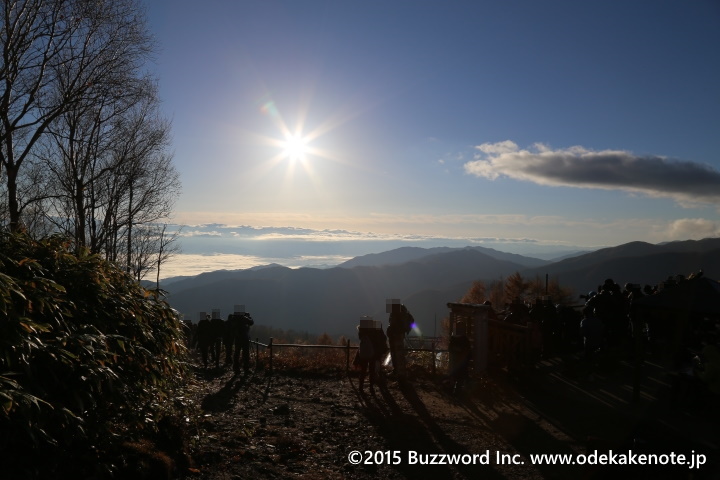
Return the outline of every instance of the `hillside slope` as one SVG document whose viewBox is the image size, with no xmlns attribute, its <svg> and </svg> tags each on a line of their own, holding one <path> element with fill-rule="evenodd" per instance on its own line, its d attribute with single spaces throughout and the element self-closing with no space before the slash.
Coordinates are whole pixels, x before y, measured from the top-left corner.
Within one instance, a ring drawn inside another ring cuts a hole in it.
<svg viewBox="0 0 720 480">
<path fill-rule="evenodd" d="M 375 254 L 369 254 L 356 257 L 341 264 L 337 267 L 348 268 L 352 268 L 360 266 L 379 266 L 396 265 L 412 261 L 439 254 L 465 250 L 474 250 L 487 255 L 498 260 L 509 261 L 527 267 L 537 267 L 551 263 L 549 261 L 517 254 L 504 252 L 489 248 L 477 246 L 473 247 L 468 246 L 463 248 L 441 247 L 428 248 L 412 247 L 403 247 Z"/>
<path fill-rule="evenodd" d="M 438 250 L 426 256 L 427 251 L 401 250 L 399 258 L 424 254 L 410 261 L 376 266 L 337 267 L 329 269 L 300 268 L 294 269 L 278 266 L 249 270 L 212 272 L 176 282 L 169 286 L 171 305 L 192 320 L 197 321 L 197 312 L 220 308 L 223 316 L 227 315 L 235 304 L 245 304 L 258 324 L 313 333 L 354 335 L 354 328 L 360 315 L 369 315 L 386 322 L 385 299 L 398 298 L 408 305 L 423 333 L 431 334 L 447 312 L 446 302 L 458 300 L 474 281 L 481 280 L 488 283 L 517 272 L 528 278 L 549 276 L 579 294 L 594 290 L 608 277 L 619 283 L 657 284 L 669 276 L 678 274 L 687 275 L 701 269 L 711 278 L 720 278 L 720 238 L 655 245 L 642 242 L 633 242 L 532 268 L 522 264 L 491 257 L 475 248 Z M 383 258 L 393 258 L 390 251 Z"/>
<path fill-rule="evenodd" d="M 720 239 L 708 239 L 700 241 L 673 242 L 661 245 L 655 245 L 642 242 L 633 242 L 560 261 L 540 268 L 530 269 L 520 272 L 528 276 L 549 274 L 553 278 L 558 279 L 561 284 L 573 288 L 576 292 L 583 293 L 593 290 L 607 278 L 611 278 L 618 284 L 633 283 L 655 285 L 670 276 L 685 275 L 702 270 L 711 277 L 720 277 Z"/>
<path fill-rule="evenodd" d="M 475 280 L 482 278 L 495 278 L 508 275 L 523 268 L 518 264 L 498 260 L 471 249 L 433 255 L 411 262 L 391 266 L 320 269 L 304 268 L 294 270 L 282 267 L 237 272 L 233 275 L 219 274 L 216 281 L 209 281 L 210 275 L 205 275 L 196 282 L 186 280 L 172 285 L 168 300 L 173 307 L 195 321 L 199 311 L 209 311 L 213 308 L 220 308 L 223 316 L 227 315 L 235 304 L 244 304 L 257 323 L 282 328 L 321 333 L 340 334 L 352 333 L 359 317 L 363 315 L 371 315 L 380 320 L 386 319 L 385 300 L 389 298 L 406 299 L 419 292 L 430 290 L 443 292 L 449 290 L 463 291 Z M 447 314 L 444 303 L 437 305 L 433 312 L 413 307 L 412 303 L 406 301 L 420 328 L 430 330 L 437 316 Z"/>
</svg>

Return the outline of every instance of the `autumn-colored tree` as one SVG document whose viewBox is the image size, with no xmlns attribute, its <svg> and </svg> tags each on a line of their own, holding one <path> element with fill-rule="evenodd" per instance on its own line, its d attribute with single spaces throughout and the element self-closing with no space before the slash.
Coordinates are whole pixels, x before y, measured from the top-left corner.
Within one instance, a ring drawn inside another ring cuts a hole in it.
<svg viewBox="0 0 720 480">
<path fill-rule="evenodd" d="M 534 297 L 538 297 L 547 295 L 551 298 L 553 303 L 558 304 L 570 304 L 574 296 L 574 291 L 570 288 L 561 286 L 557 278 L 549 279 L 543 279 L 537 276 L 534 280 L 529 282 L 528 290 Z"/>
<path fill-rule="evenodd" d="M 506 297 L 506 289 L 505 282 L 501 279 L 492 283 L 490 287 L 490 292 L 488 296 L 491 303 L 495 309 L 502 309 L 506 303 L 509 303 Z"/>
<path fill-rule="evenodd" d="M 484 282 L 480 281 L 476 281 L 472 283 L 470 288 L 463 296 L 460 300 L 461 303 L 469 303 L 480 304 L 484 302 L 486 298 L 486 287 Z"/>
<path fill-rule="evenodd" d="M 318 337 L 317 342 L 318 345 L 332 345 L 335 343 L 334 342 L 331 336 L 326 333 L 324 333 Z"/>
<path fill-rule="evenodd" d="M 533 299 L 547 295 L 545 279 L 542 278 L 537 274 L 534 279 L 527 281 L 527 292 L 530 298 Z"/>
<path fill-rule="evenodd" d="M 461 299 L 461 303 L 475 303 L 479 304 L 489 300 L 495 309 L 500 310 L 517 298 L 528 300 L 547 295 L 551 297 L 553 303 L 570 304 L 574 295 L 572 289 L 560 287 L 558 279 L 550 279 L 546 284 L 545 279 L 538 276 L 533 280 L 528 281 L 524 279 L 520 273 L 516 272 L 505 279 L 500 279 L 492 282 L 488 288 L 483 281 L 475 281 Z"/>
<path fill-rule="evenodd" d="M 506 279 L 505 284 L 505 302 L 510 303 L 516 298 L 524 298 L 527 293 L 528 287 L 528 282 L 523 278 L 519 272 L 515 272 Z"/>
</svg>

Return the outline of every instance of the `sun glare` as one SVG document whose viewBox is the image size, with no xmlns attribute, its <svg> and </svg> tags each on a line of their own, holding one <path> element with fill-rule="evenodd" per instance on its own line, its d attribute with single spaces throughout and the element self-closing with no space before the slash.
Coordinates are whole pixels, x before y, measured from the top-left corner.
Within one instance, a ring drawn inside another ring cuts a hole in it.
<svg viewBox="0 0 720 480">
<path fill-rule="evenodd" d="M 308 152 L 308 139 L 298 134 L 293 135 L 287 135 L 285 140 L 282 145 L 283 149 L 283 156 L 292 161 L 305 161 L 306 155 Z"/>
<path fill-rule="evenodd" d="M 272 154 L 258 166 L 257 174 L 261 176 L 269 173 L 276 167 L 281 166 L 285 168 L 285 181 L 289 182 L 295 178 L 295 174 L 300 171 L 319 188 L 321 184 L 320 174 L 323 170 L 325 160 L 351 165 L 344 157 L 336 152 L 322 147 L 323 142 L 318 140 L 361 113 L 361 110 L 344 114 L 340 112 L 329 117 L 324 121 L 309 129 L 306 123 L 309 106 L 301 109 L 293 126 L 289 125 L 272 99 L 265 96 L 262 100 L 260 111 L 273 122 L 277 130 L 277 136 L 257 135 L 259 142 L 272 148 Z"/>
</svg>

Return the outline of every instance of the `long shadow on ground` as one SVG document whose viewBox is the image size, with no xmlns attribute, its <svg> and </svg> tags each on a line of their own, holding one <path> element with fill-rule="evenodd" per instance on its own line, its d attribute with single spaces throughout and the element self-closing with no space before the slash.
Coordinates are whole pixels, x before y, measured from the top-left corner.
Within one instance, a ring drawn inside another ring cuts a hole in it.
<svg viewBox="0 0 720 480">
<path fill-rule="evenodd" d="M 409 384 L 402 384 L 399 389 L 403 399 L 409 404 L 411 410 L 405 412 L 386 384 L 381 383 L 377 390 L 366 393 L 358 393 L 362 402 L 365 416 L 385 440 L 390 452 L 400 452 L 400 461 L 391 466 L 400 474 L 408 479 L 431 478 L 439 480 L 461 478 L 472 478 L 499 479 L 504 477 L 494 470 L 492 466 L 477 464 L 465 465 L 461 464 L 445 465 L 429 463 L 439 460 L 438 454 L 459 455 L 471 455 L 479 453 L 469 451 L 467 447 L 453 440 L 443 429 L 429 411 L 413 386 Z M 378 467 L 370 465 L 365 469 L 372 473 L 376 473 Z"/>
<path fill-rule="evenodd" d="M 223 412 L 229 410 L 232 405 L 232 401 L 236 395 L 247 383 L 249 377 L 245 376 L 235 375 L 226 382 L 221 389 L 204 397 L 201 404 L 202 409 L 209 412 Z"/>
<path fill-rule="evenodd" d="M 563 365 L 559 369 L 549 370 L 550 374 L 542 373 L 528 374 L 514 380 L 514 385 L 525 400 L 527 405 L 558 428 L 585 446 L 585 454 L 614 452 L 658 455 L 675 453 L 690 456 L 700 453 L 706 456 L 707 464 L 698 469 L 690 469 L 688 465 L 672 465 L 668 462 L 658 465 L 624 465 L 586 466 L 583 470 L 583 477 L 601 479 L 622 476 L 661 479 L 691 478 L 696 479 L 719 478 L 718 459 L 720 452 L 715 448 L 709 448 L 699 435 L 689 435 L 674 428 L 667 420 L 670 416 L 679 414 L 669 411 L 664 399 L 646 400 L 636 405 L 622 402 L 611 403 L 612 393 L 619 397 L 616 372 L 611 370 L 594 382 L 577 378 L 571 370 L 561 370 L 568 365 Z M 542 443 L 542 438 L 532 441 L 533 436 L 531 427 L 529 436 L 517 436 L 516 447 L 521 451 Z M 688 415 L 686 423 L 699 420 L 694 415 Z M 708 421 L 718 421 L 716 414 L 708 417 Z"/>
</svg>

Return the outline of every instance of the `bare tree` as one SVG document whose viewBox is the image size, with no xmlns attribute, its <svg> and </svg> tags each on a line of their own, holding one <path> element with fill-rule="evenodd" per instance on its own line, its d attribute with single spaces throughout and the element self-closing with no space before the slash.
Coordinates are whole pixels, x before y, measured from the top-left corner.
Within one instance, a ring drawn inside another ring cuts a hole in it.
<svg viewBox="0 0 720 480">
<path fill-rule="evenodd" d="M 118 168 L 112 154 L 112 143 L 123 141 L 112 126 L 118 116 L 125 114 L 140 95 L 139 91 L 131 95 L 109 91 L 90 102 L 79 102 L 49 125 L 48 134 L 39 142 L 36 155 L 50 174 L 45 189 L 46 195 L 52 199 L 47 210 L 49 220 L 55 224 L 56 228 L 74 239 L 78 247 L 89 245 L 94 254 L 99 251 L 97 233 L 92 223 L 106 200 L 102 194 L 102 186 L 108 176 L 112 176 Z"/>
<path fill-rule="evenodd" d="M 152 223 L 170 214 L 173 202 L 179 191 L 179 177 L 172 164 L 169 153 L 171 124 L 160 115 L 156 83 L 148 78 L 143 78 L 119 92 L 109 93 L 98 104 L 80 105 L 59 117 L 48 129 L 49 133 L 41 144 L 43 161 L 52 178 L 45 190 L 52 193 L 48 215 L 59 230 L 74 238 L 78 246 L 88 246 L 92 253 L 104 253 L 108 259 L 115 261 L 122 256 L 129 271 L 133 269 L 136 262 L 132 253 L 132 233 L 134 226 Z M 118 251 L 119 243 L 124 243 L 124 254 Z M 127 236 L 126 242 L 120 242 L 120 235 Z"/>
<path fill-rule="evenodd" d="M 0 21 L 0 191 L 0 220 L 12 230 L 24 227 L 41 234 L 58 230 L 73 238 L 78 248 L 84 247 L 124 266 L 139 278 L 148 271 L 159 267 L 177 248 L 172 245 L 177 235 L 168 235 L 159 223 L 169 216 L 180 189 L 179 178 L 169 153 L 171 124 L 160 113 L 156 81 L 145 74 L 143 68 L 153 49 L 139 0 L 8 0 L 3 3 Z"/>
<path fill-rule="evenodd" d="M 161 267 L 172 257 L 181 252 L 177 240 L 181 232 L 182 227 L 168 234 L 167 229 L 167 224 L 163 224 L 158 235 L 158 244 L 156 262 L 156 288 L 160 289 L 160 281 Z"/>
<path fill-rule="evenodd" d="M 29 163 L 37 144 L 57 118 L 80 105 L 91 105 L 97 102 L 111 90 L 121 88 L 136 77 L 153 49 L 146 27 L 143 12 L 137 0 L 94 1 L 90 0 L 6 0 L 1 7 L 0 32 L 0 175 L 5 184 L 4 192 L 7 196 L 7 221 L 11 230 L 19 229 L 24 208 L 40 200 L 19 188 L 25 180 L 25 164 Z"/>
<path fill-rule="evenodd" d="M 122 118 L 122 122 L 115 127 L 124 141 L 119 143 L 115 152 L 115 158 L 120 168 L 115 175 L 120 181 L 114 186 L 120 189 L 115 191 L 112 197 L 116 230 L 115 235 L 125 235 L 126 255 L 126 263 L 129 269 L 136 261 L 132 257 L 133 230 L 136 225 L 144 225 L 158 222 L 171 214 L 174 201 L 180 193 L 179 175 L 172 164 L 172 158 L 167 152 L 170 142 L 170 123 L 159 114 L 157 97 L 149 97 L 137 104 L 130 115 Z M 118 250 L 115 255 L 121 255 Z"/>
<path fill-rule="evenodd" d="M 165 223 L 161 224 L 146 224 L 138 226 L 135 230 L 136 231 L 131 248 L 133 261 L 132 268 L 132 274 L 138 281 L 142 280 L 149 272 L 154 270 L 156 274 L 156 288 L 160 289 L 160 281 L 161 267 L 173 256 L 180 252 L 180 248 L 176 241 L 179 236 L 181 229 L 176 230 L 171 233 L 167 230 L 168 225 Z"/>
</svg>

